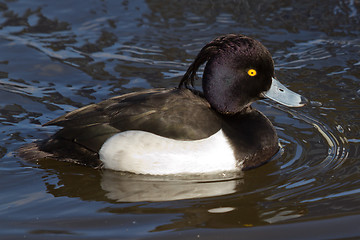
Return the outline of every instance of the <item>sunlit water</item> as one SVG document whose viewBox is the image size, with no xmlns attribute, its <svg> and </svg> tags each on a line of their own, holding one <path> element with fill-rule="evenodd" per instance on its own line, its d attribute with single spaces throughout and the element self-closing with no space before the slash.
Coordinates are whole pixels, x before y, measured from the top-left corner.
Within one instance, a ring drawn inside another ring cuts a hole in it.
<svg viewBox="0 0 360 240">
<path fill-rule="evenodd" d="M 6 1 L 0 3 L 0 133 L 2 140 L 0 146 L 0 239 L 56 239 L 66 237 L 70 239 L 204 238 L 209 239 L 227 238 L 262 239 L 336 239 L 360 237 L 358 226 L 360 219 L 360 66 L 359 14 L 360 5 L 359 1 L 238 1 L 180 1 L 168 3 L 161 1 Z M 236 175 L 221 174 L 207 177 L 194 176 L 190 178 L 139 176 L 105 170 L 101 171 L 56 161 L 25 162 L 13 155 L 17 148 L 36 139 L 44 139 L 56 131 L 57 127 L 41 127 L 44 123 L 78 107 L 117 95 L 146 88 L 176 86 L 187 67 L 203 45 L 220 34 L 238 32 L 255 37 L 268 47 L 274 58 L 277 77 L 290 88 L 312 100 L 307 107 L 296 109 L 289 109 L 268 101 L 261 101 L 253 105 L 266 114 L 276 127 L 282 148 L 278 155 L 264 166 Z"/>
</svg>

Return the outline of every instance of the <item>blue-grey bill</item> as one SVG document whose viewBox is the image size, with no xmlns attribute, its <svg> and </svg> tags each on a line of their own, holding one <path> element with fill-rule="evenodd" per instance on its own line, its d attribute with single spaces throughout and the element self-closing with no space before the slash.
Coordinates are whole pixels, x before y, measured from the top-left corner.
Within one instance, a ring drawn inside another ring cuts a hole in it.
<svg viewBox="0 0 360 240">
<path fill-rule="evenodd" d="M 286 106 L 291 107 L 301 107 L 305 105 L 308 101 L 308 100 L 299 94 L 296 93 L 292 91 L 287 88 L 276 79 L 272 77 L 272 84 L 269 90 L 263 93 L 263 96 L 279 103 Z"/>
</svg>

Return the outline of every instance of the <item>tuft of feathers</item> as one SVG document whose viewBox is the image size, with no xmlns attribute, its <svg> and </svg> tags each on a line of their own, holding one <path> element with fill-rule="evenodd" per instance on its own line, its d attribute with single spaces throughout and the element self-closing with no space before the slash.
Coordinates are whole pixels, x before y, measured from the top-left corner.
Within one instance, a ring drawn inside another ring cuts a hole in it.
<svg viewBox="0 0 360 240">
<path fill-rule="evenodd" d="M 193 63 L 191 64 L 179 83 L 179 88 L 186 88 L 190 89 L 190 90 L 194 88 L 194 82 L 196 78 L 196 73 L 200 66 L 211 59 L 212 57 L 216 55 L 221 51 L 231 51 L 235 52 L 241 49 L 245 50 L 251 48 L 253 44 L 254 40 L 244 35 L 238 34 L 226 34 L 228 35 L 221 36 L 213 40 L 203 47 L 198 54 L 195 59 Z"/>
</svg>

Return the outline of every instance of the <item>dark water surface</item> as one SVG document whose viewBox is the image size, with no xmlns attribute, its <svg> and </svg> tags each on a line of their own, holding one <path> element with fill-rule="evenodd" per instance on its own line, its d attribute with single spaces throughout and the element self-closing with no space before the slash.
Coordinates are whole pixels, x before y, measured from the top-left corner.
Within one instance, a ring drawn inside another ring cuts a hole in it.
<svg viewBox="0 0 360 240">
<path fill-rule="evenodd" d="M 9 0 L 0 2 L 0 189 L 0 239 L 145 239 L 360 239 L 360 0 L 326 1 L 290 1 L 286 0 L 262 1 L 85 1 Z M 267 115 L 277 129 L 283 149 L 281 154 L 264 166 L 245 172 L 240 177 L 216 176 L 212 179 L 192 180 L 137 176 L 108 171 L 100 171 L 60 162 L 44 161 L 29 163 L 14 156 L 15 150 L 23 144 L 49 136 L 56 131 L 57 127 L 41 127 L 44 123 L 73 109 L 117 95 L 146 88 L 176 86 L 187 67 L 203 45 L 219 35 L 236 32 L 255 37 L 268 47 L 275 60 L 277 77 L 290 88 L 311 99 L 311 105 L 298 109 L 289 109 L 265 100 L 254 105 Z"/>
</svg>

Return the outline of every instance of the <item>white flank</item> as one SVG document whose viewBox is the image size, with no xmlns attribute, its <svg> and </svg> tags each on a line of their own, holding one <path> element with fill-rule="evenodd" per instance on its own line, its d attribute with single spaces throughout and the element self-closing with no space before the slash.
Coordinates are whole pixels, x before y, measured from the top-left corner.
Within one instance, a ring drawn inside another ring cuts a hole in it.
<svg viewBox="0 0 360 240">
<path fill-rule="evenodd" d="M 148 174 L 157 175 L 180 174 L 211 173 L 223 171 L 233 171 L 238 169 L 238 165 L 234 156 L 234 153 L 222 130 L 205 139 L 190 141 L 184 141 L 171 139 L 159 136 L 148 132 L 131 130 L 119 133 L 108 139 L 103 145 L 99 153 L 100 159 L 104 164 L 104 168 L 120 171 L 126 171 L 138 174 Z"/>
</svg>

